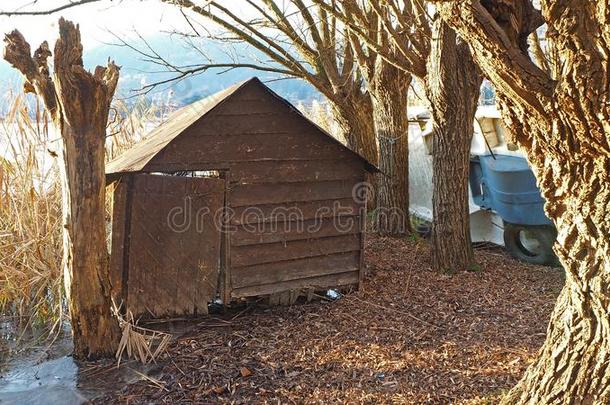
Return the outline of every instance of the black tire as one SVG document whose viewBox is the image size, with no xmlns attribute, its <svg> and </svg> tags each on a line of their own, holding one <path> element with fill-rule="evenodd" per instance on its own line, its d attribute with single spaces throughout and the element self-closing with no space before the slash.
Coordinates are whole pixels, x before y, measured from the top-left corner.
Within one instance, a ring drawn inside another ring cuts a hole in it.
<svg viewBox="0 0 610 405">
<path fill-rule="evenodd" d="M 553 226 L 537 225 L 535 226 L 504 223 L 504 240 L 507 251 L 514 257 L 519 260 L 532 264 L 556 266 L 559 262 L 553 250 L 553 245 L 557 236 L 556 230 Z"/>
</svg>

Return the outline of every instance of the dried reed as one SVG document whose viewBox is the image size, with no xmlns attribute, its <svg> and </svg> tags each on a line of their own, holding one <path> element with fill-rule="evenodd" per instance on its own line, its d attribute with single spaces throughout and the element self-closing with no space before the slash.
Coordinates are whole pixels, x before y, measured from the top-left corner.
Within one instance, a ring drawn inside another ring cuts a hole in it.
<svg viewBox="0 0 610 405">
<path fill-rule="evenodd" d="M 36 101 L 21 94 L 9 94 L 4 102 L 6 114 L 0 118 L 0 316 L 18 319 L 23 326 L 29 325 L 54 326 L 57 331 L 66 311 L 66 305 L 62 280 L 61 192 L 60 188 L 57 156 L 61 154 L 60 138 L 47 118 L 41 106 Z M 164 119 L 165 112 L 142 99 L 130 104 L 115 101 L 107 129 L 107 158 L 111 159 L 138 140 L 151 128 Z M 106 218 L 111 218 L 109 205 Z"/>
<path fill-rule="evenodd" d="M 160 354 L 165 352 L 171 340 L 172 335 L 167 333 L 157 331 L 139 326 L 131 311 L 127 310 L 125 316 L 121 312 L 121 306 L 117 306 L 113 300 L 113 313 L 118 318 L 120 327 L 122 331 L 122 336 L 116 353 L 117 365 L 119 367 L 124 353 L 129 358 L 134 358 L 145 364 L 156 361 Z"/>
</svg>

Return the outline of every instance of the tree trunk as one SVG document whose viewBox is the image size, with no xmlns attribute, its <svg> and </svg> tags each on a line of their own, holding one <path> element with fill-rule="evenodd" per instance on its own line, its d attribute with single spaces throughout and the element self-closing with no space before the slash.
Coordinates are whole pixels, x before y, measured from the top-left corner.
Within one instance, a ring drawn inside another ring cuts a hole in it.
<svg viewBox="0 0 610 405">
<path fill-rule="evenodd" d="M 363 94 L 346 94 L 345 97 L 334 100 L 330 100 L 330 104 L 339 129 L 339 135 L 345 139 L 348 147 L 360 154 L 376 165 L 378 161 L 378 149 L 376 144 L 372 113 L 372 106 L 369 97 Z"/>
<path fill-rule="evenodd" d="M 541 152 L 529 155 L 547 203 L 545 208 L 548 216 L 554 221 L 559 231 L 555 250 L 566 271 L 566 283 L 559 297 L 551 318 L 545 342 L 535 362 L 530 366 L 520 382 L 504 400 L 504 404 L 564 404 L 568 403 L 589 404 L 610 404 L 610 318 L 608 313 L 610 306 L 610 188 L 609 183 L 610 161 L 608 157 L 573 159 L 567 164 L 564 154 L 553 155 Z M 565 133 L 575 133 L 591 123 L 582 122 L 576 127 L 570 122 L 556 128 Z"/>
<path fill-rule="evenodd" d="M 544 211 L 559 229 L 555 250 L 566 272 L 566 282 L 552 314 L 545 341 L 537 358 L 530 366 L 521 380 L 503 400 L 503 404 L 609 404 L 610 400 L 610 111 L 608 104 L 610 93 L 608 74 L 610 41 L 608 1 L 590 2 L 545 1 L 543 10 L 558 62 L 558 74 L 550 76 L 531 62 L 523 40 L 543 22 L 530 1 L 494 0 L 483 4 L 453 1 L 440 6 L 441 14 L 472 46 L 479 65 L 496 87 L 505 123 L 517 143 L 526 153 L 546 202 Z"/>
<path fill-rule="evenodd" d="M 408 88 L 411 82 L 411 76 L 378 58 L 379 62 L 374 74 L 370 89 L 373 108 L 373 119 L 376 135 L 379 145 L 379 167 L 382 173 L 378 174 L 375 219 L 376 231 L 383 235 L 399 236 L 411 233 L 411 227 L 409 213 L 409 204 L 408 129 L 407 100 Z"/>
<path fill-rule="evenodd" d="M 358 92 L 357 93 L 349 92 L 342 98 L 330 100 L 333 116 L 337 122 L 339 129 L 339 135 L 345 139 L 348 147 L 361 155 L 374 164 L 378 164 L 378 149 L 376 141 L 372 115 L 372 106 L 369 96 Z M 366 174 L 366 182 L 371 186 L 367 188 L 367 204 L 375 207 L 377 182 L 374 174 Z"/>
<path fill-rule="evenodd" d="M 63 164 L 62 177 L 64 228 L 64 282 L 69 301 L 72 328 L 74 339 L 74 349 L 76 357 L 91 359 L 104 356 L 112 356 L 116 351 L 119 336 L 117 321 L 111 314 L 110 287 L 108 272 L 108 254 L 106 242 L 104 209 L 105 197 L 104 140 L 105 126 L 95 128 L 93 123 L 88 127 L 74 128 L 63 122 L 62 134 L 63 144 Z"/>
<path fill-rule="evenodd" d="M 55 46 L 54 65 L 55 73 L 52 81 L 48 70 L 47 59 L 51 54 L 46 43 L 42 44 L 32 58 L 29 45 L 17 30 L 6 36 L 5 59 L 22 72 L 26 79 L 24 87 L 26 91 L 36 93 L 43 101 L 62 137 L 63 143 L 63 162 L 61 176 L 63 202 L 64 280 L 69 303 L 74 343 L 74 353 L 76 358 L 89 359 L 114 355 L 120 336 L 117 320 L 111 314 L 110 288 L 104 212 L 105 196 L 105 180 L 104 157 L 105 130 L 111 101 L 118 81 L 118 67 L 111 62 L 106 68 L 98 66 L 93 75 L 83 68 L 82 49 L 78 27 L 62 18 L 59 22 L 60 36 Z"/>
<path fill-rule="evenodd" d="M 482 80 L 478 72 L 467 45 L 458 41 L 455 32 L 440 19 L 434 22 L 431 52 L 429 58 L 426 85 L 427 94 L 430 101 L 434 122 L 433 147 L 433 221 L 431 238 L 433 269 L 443 271 L 459 271 L 471 268 L 474 259 L 471 243 L 469 223 L 469 197 L 468 190 L 470 151 L 475 114 Z"/>
</svg>

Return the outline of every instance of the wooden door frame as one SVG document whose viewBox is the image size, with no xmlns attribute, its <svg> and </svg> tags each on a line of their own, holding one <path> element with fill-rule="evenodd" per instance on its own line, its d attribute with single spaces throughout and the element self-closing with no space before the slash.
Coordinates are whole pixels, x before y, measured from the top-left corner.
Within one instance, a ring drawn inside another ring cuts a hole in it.
<svg viewBox="0 0 610 405">
<path fill-rule="evenodd" d="M 224 307 L 226 308 L 230 303 L 232 290 L 230 256 L 230 246 L 231 244 L 229 228 L 230 224 L 228 220 L 227 223 L 222 222 L 221 227 L 220 265 L 220 273 L 221 285 L 219 289 L 220 296 Z M 230 198 L 230 186 L 231 174 L 230 169 L 218 170 L 221 176 L 220 176 L 225 182 L 225 190 L 223 208 L 223 222 L 226 217 L 228 210 Z"/>
<path fill-rule="evenodd" d="M 124 211 L 125 218 L 123 242 L 121 281 L 121 296 L 124 303 L 121 307 L 124 312 L 123 315 L 125 315 L 127 310 L 129 289 L 129 273 L 130 268 L 129 259 L 131 247 L 130 244 L 131 238 L 132 216 L 132 212 L 134 193 L 134 188 L 135 174 L 131 173 L 127 176 L 126 183 L 125 212 Z"/>
<path fill-rule="evenodd" d="M 134 173 L 124 173 L 114 181 L 113 197 L 111 237 L 112 244 L 110 254 L 109 273 L 113 298 L 116 298 L 116 303 L 119 307 L 122 315 L 126 314 L 127 306 L 129 270 L 130 236 L 131 234 L 133 193 Z"/>
</svg>

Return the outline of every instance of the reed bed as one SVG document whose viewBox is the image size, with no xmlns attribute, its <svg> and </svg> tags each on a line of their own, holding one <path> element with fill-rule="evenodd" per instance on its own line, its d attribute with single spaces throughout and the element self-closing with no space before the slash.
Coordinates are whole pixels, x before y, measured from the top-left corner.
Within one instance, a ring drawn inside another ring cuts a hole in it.
<svg viewBox="0 0 610 405">
<path fill-rule="evenodd" d="M 35 323 L 56 321 L 63 316 L 61 272 L 61 194 L 58 181 L 57 162 L 53 157 L 57 144 L 53 139 L 49 123 L 38 104 L 32 110 L 31 105 L 23 95 L 19 94 L 14 97 L 0 127 L 2 152 L 0 156 L 0 266 L 2 270 L 0 282 L 0 310 L 2 314 Z"/>
<path fill-rule="evenodd" d="M 61 150 L 60 139 L 40 105 L 33 99 L 20 94 L 10 94 L 3 101 L 6 113 L 0 120 L 0 317 L 14 319 L 23 326 L 44 326 L 57 331 L 66 313 L 66 303 L 62 279 L 61 193 L 59 179 L 58 156 Z M 107 158 L 111 159 L 138 140 L 151 128 L 164 119 L 169 112 L 143 100 L 139 100 L 129 105 L 121 101 L 114 103 L 107 130 Z M 109 197 L 107 215 L 109 221 L 111 202 Z"/>
</svg>

